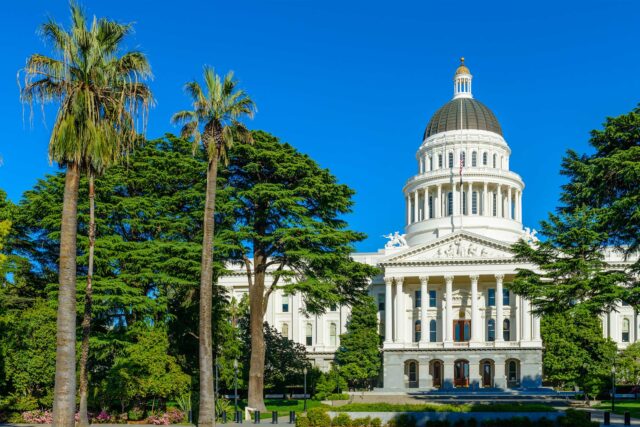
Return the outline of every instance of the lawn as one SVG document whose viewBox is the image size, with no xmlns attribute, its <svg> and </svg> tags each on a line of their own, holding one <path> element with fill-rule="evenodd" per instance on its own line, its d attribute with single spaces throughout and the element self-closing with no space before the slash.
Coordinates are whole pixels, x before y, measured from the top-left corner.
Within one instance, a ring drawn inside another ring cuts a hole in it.
<svg viewBox="0 0 640 427">
<path fill-rule="evenodd" d="M 640 418 L 640 401 L 634 400 L 626 400 L 622 401 L 615 401 L 615 413 L 622 415 L 626 412 L 630 412 L 632 418 Z M 594 407 L 599 409 L 606 410 L 611 410 L 611 401 L 604 401 Z"/>
<path fill-rule="evenodd" d="M 265 404 L 268 411 L 267 413 L 261 413 L 261 419 L 271 419 L 271 415 L 272 411 L 277 411 L 280 418 L 289 416 L 289 411 L 295 411 L 298 415 L 304 411 L 304 399 L 265 399 Z M 320 404 L 321 402 L 309 399 L 307 402 L 307 409 L 323 406 L 329 408 L 328 406 Z M 244 410 L 247 405 L 247 400 L 242 400 L 238 402 L 239 409 Z M 229 403 L 233 404 L 233 400 Z"/>
<path fill-rule="evenodd" d="M 377 403 L 352 403 L 346 405 L 334 408 L 333 410 L 343 412 L 554 412 L 558 410 L 546 404 L 536 403 L 506 403 L 484 404 L 438 404 L 434 403 L 424 404 L 399 404 Z"/>
</svg>

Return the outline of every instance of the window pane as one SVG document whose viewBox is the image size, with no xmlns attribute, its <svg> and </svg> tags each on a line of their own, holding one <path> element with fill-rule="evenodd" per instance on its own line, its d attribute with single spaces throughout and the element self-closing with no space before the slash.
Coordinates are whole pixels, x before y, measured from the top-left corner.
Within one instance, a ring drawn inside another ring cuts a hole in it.
<svg viewBox="0 0 640 427">
<path fill-rule="evenodd" d="M 420 290 L 416 290 L 418 291 L 415 291 L 414 306 L 416 308 L 420 308 L 421 306 L 421 299 L 422 299 Z"/>
<path fill-rule="evenodd" d="M 503 289 L 503 305 L 505 306 L 509 306 L 510 304 L 510 293 L 508 289 Z"/>
<path fill-rule="evenodd" d="M 429 293 L 429 306 L 432 307 L 436 307 L 437 299 L 437 295 L 435 290 L 430 290 Z"/>
<path fill-rule="evenodd" d="M 488 305 L 491 306 L 495 306 L 495 290 L 494 288 L 490 288 L 489 290 L 488 288 Z"/>
<path fill-rule="evenodd" d="M 431 320 L 430 323 L 430 342 L 436 342 L 437 338 L 437 324 L 436 320 Z"/>
<path fill-rule="evenodd" d="M 378 310 L 380 311 L 384 311 L 385 309 L 385 295 L 383 294 L 378 294 Z"/>
</svg>

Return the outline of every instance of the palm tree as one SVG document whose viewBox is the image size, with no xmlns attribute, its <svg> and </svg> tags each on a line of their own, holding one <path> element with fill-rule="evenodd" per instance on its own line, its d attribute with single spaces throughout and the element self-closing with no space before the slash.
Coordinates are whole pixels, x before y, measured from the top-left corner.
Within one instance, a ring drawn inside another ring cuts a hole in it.
<svg viewBox="0 0 640 427">
<path fill-rule="evenodd" d="M 127 153 L 136 139 L 136 127 L 133 119 L 141 115 L 143 123 L 152 100 L 150 89 L 141 81 L 152 76 L 149 65 L 143 53 L 132 51 L 119 56 L 119 45 L 133 27 L 104 19 L 93 19 L 90 25 L 80 7 L 72 1 L 71 6 L 71 26 L 69 31 L 51 19 L 41 26 L 42 33 L 54 50 L 53 58 L 38 53 L 30 56 L 23 71 L 25 83 L 21 90 L 21 100 L 31 106 L 35 103 L 59 102 L 59 106 L 49 143 L 49 158 L 65 169 L 65 184 L 61 222 L 57 327 L 56 371 L 55 377 L 53 427 L 74 427 L 76 384 L 75 376 L 76 316 L 76 256 L 78 187 L 80 174 L 86 172 L 92 175 L 111 165 Z M 91 290 L 88 282 L 88 305 L 85 309 L 85 318 L 91 319 Z M 88 345 L 88 327 L 83 330 Z M 83 376 L 86 380 L 86 356 Z M 86 389 L 84 407 L 86 414 Z"/>
<path fill-rule="evenodd" d="M 204 78 L 206 93 L 197 81 L 187 82 L 185 89 L 192 99 L 193 110 L 178 111 L 171 119 L 174 124 L 182 124 L 182 137 L 192 137 L 195 150 L 201 143 L 206 152 L 208 160 L 205 206 L 204 212 L 199 305 L 199 344 L 200 398 L 198 424 L 200 427 L 213 426 L 215 421 L 215 399 L 213 387 L 212 318 L 213 247 L 216 186 L 219 162 L 227 159 L 227 151 L 235 142 L 248 143 L 252 141 L 251 133 L 239 120 L 244 117 L 253 117 L 256 108 L 254 103 L 244 91 L 236 88 L 237 82 L 233 77 L 233 72 L 229 72 L 223 79 L 210 67 L 204 66 Z"/>
</svg>

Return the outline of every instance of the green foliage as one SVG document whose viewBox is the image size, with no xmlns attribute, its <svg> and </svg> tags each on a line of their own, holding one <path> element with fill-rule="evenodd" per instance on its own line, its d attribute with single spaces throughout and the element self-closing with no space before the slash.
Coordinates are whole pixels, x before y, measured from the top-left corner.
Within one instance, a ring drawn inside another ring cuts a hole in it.
<svg viewBox="0 0 640 427">
<path fill-rule="evenodd" d="M 349 230 L 342 217 L 351 211 L 353 190 L 342 184 L 326 169 L 322 169 L 310 158 L 265 132 L 255 131 L 253 135 L 254 144 L 238 144 L 229 152 L 229 165 L 223 176 L 227 179 L 225 203 L 234 219 L 234 225 L 220 234 L 225 244 L 217 246 L 243 265 L 247 258 L 253 258 L 251 269 L 261 277 L 266 266 L 273 266 L 274 281 L 272 287 L 281 286 L 291 293 L 301 292 L 305 300 L 305 311 L 312 313 L 322 313 L 330 304 L 353 304 L 365 295 L 369 279 L 376 270 L 349 258 L 355 243 L 365 238 L 364 234 Z"/>
<path fill-rule="evenodd" d="M 371 389 L 379 376 L 382 363 L 380 346 L 381 340 L 378 331 L 377 308 L 373 297 L 366 297 L 352 306 L 352 311 L 347 324 L 347 333 L 341 336 L 340 346 L 336 354 L 336 362 L 340 370 L 340 374 L 347 382 L 351 388 L 364 388 Z"/>
<path fill-rule="evenodd" d="M 132 328 L 133 343 L 126 347 L 121 355 L 116 357 L 108 378 L 108 393 L 120 402 L 140 402 L 144 399 L 151 398 L 158 398 L 169 399 L 185 393 L 190 386 L 191 378 L 181 370 L 174 357 L 169 355 L 169 343 L 166 331 L 159 327 L 149 327 L 141 325 Z"/>
<path fill-rule="evenodd" d="M 230 400 L 223 397 L 218 396 L 216 400 L 215 405 L 216 416 L 218 420 L 222 420 L 222 414 L 225 413 L 227 414 L 227 420 L 233 420 L 234 405 Z"/>
<path fill-rule="evenodd" d="M 622 351 L 616 361 L 617 373 L 620 382 L 635 385 L 640 384 L 640 342 L 637 342 L 630 345 Z"/>
<path fill-rule="evenodd" d="M 341 413 L 337 415 L 331 420 L 331 426 L 340 427 L 351 427 L 352 425 L 352 421 L 349 415 L 345 413 Z"/>
<path fill-rule="evenodd" d="M 304 416 L 298 416 L 296 419 L 295 423 L 296 427 L 311 427 L 311 425 L 308 417 Z"/>
<path fill-rule="evenodd" d="M 410 414 L 403 414 L 405 413 L 394 416 L 387 424 L 387 427 L 416 427 L 417 423 L 415 417 Z"/>
<path fill-rule="evenodd" d="M 310 427 L 326 427 L 331 425 L 331 419 L 327 412 L 326 408 L 312 408 L 308 410 L 307 415 L 309 422 Z"/>
<path fill-rule="evenodd" d="M 559 418 L 558 423 L 560 426 L 573 427 L 598 427 L 600 423 L 589 421 L 588 415 L 586 412 L 573 409 L 566 409 L 564 416 Z"/>
<path fill-rule="evenodd" d="M 50 407 L 53 401 L 53 388 L 55 372 L 56 332 L 56 310 L 48 302 L 38 299 L 29 307 L 22 310 L 11 311 L 8 315 L 0 316 L 0 365 L 3 369 L 2 375 L 11 391 L 8 406 L 17 411 L 31 410 L 40 407 Z"/>
<path fill-rule="evenodd" d="M 349 403 L 349 404 L 336 407 L 332 410 L 339 412 L 553 412 L 557 410 L 551 406 L 545 404 L 527 403 L 503 403 L 481 404 L 440 404 L 436 403 L 424 404 L 401 404 L 379 403 Z"/>
<path fill-rule="evenodd" d="M 340 373 L 340 372 L 334 364 L 330 371 L 325 373 L 321 373 L 315 387 L 315 392 L 314 399 L 319 400 L 330 400 L 329 398 L 337 392 L 338 393 L 347 388 L 347 383 Z"/>
<path fill-rule="evenodd" d="M 587 309 L 577 309 L 564 314 L 556 314 L 543 317 L 541 323 L 542 337 L 545 343 L 545 348 L 543 354 L 543 365 L 546 378 L 555 385 L 564 388 L 577 385 L 585 391 L 588 396 L 595 396 L 604 389 L 610 386 L 610 370 L 616 354 L 616 345 L 610 340 L 603 338 L 600 318 L 592 316 Z"/>
<path fill-rule="evenodd" d="M 510 289 L 531 299 L 539 312 L 563 312 L 579 304 L 595 314 L 608 311 L 622 300 L 639 307 L 638 275 L 631 274 L 633 269 L 619 266 L 612 268 L 604 260 L 603 248 L 612 245 L 621 252 L 632 253 L 640 247 L 640 128 L 640 107 L 627 114 L 605 120 L 604 129 L 592 131 L 590 143 L 595 153 L 581 155 L 569 149 L 563 161 L 561 173 L 570 181 L 563 186 L 561 197 L 563 205 L 559 207 L 557 215 L 549 215 L 549 220 L 542 223 L 543 241 L 532 247 L 521 241 L 514 246 L 515 253 L 522 259 L 539 266 L 543 273 L 539 274 L 530 270 L 522 270 Z M 634 269 L 638 270 L 640 263 L 636 262 Z"/>
</svg>

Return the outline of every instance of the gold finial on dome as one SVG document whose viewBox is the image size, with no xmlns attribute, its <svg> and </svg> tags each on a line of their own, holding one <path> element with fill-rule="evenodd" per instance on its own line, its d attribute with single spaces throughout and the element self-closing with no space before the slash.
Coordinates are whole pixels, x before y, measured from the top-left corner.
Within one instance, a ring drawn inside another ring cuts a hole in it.
<svg viewBox="0 0 640 427">
<path fill-rule="evenodd" d="M 465 59 L 466 58 L 462 57 L 460 59 L 460 65 L 457 69 L 455 73 L 455 75 L 464 74 L 471 74 L 469 69 L 465 66 L 465 62 L 464 64 Z"/>
</svg>

